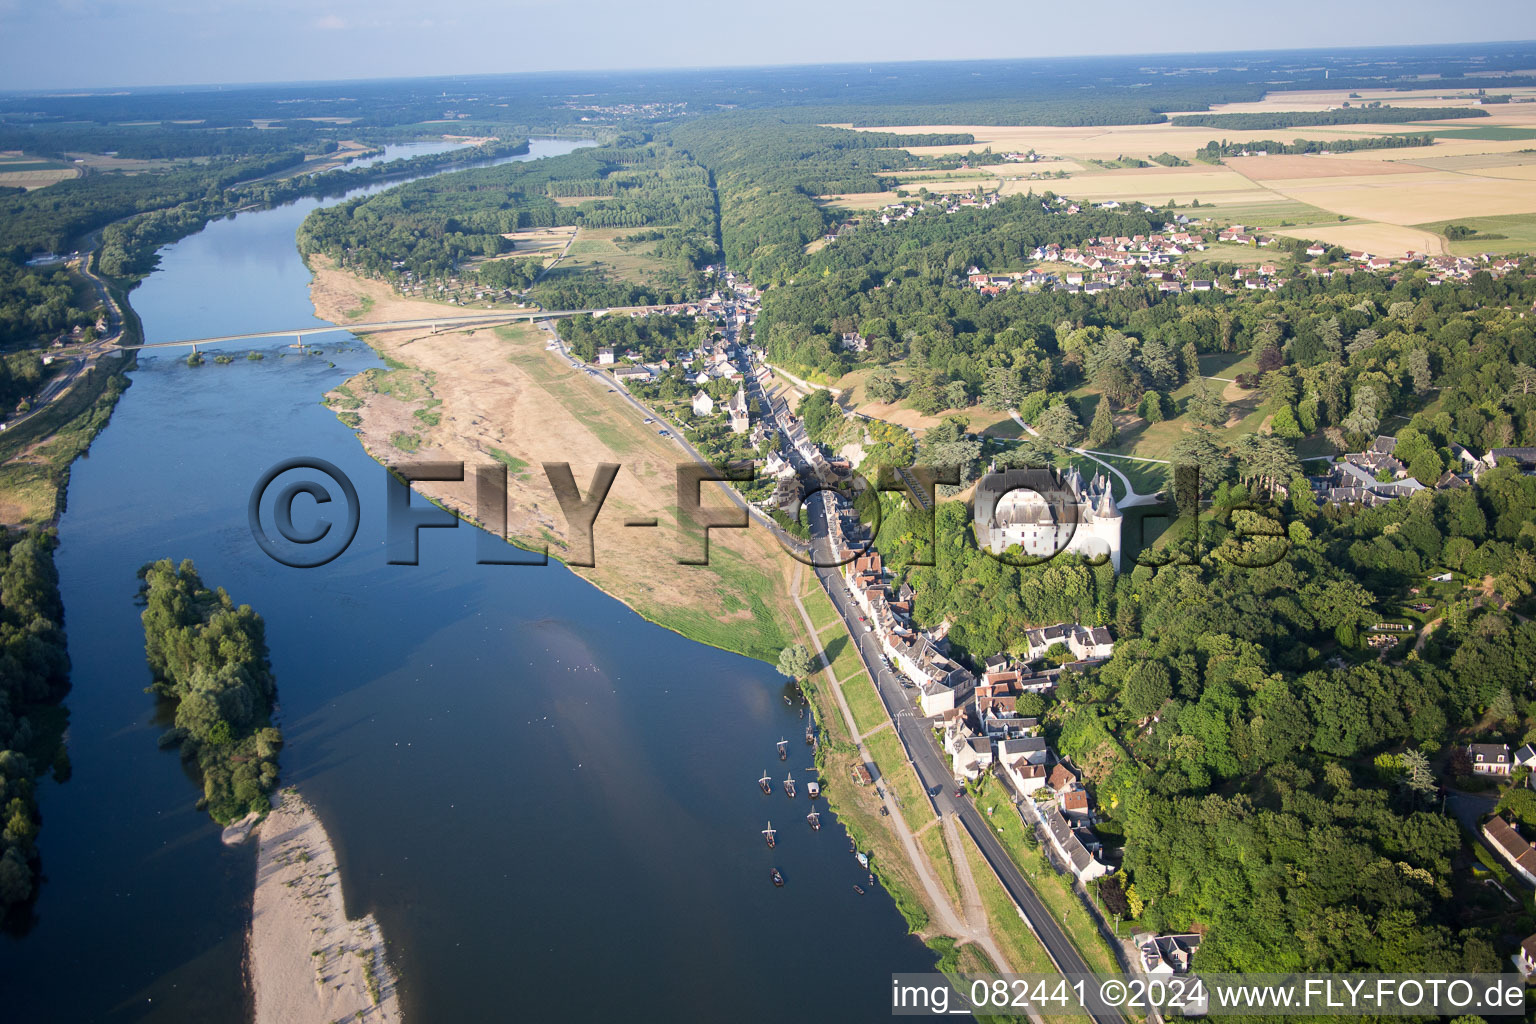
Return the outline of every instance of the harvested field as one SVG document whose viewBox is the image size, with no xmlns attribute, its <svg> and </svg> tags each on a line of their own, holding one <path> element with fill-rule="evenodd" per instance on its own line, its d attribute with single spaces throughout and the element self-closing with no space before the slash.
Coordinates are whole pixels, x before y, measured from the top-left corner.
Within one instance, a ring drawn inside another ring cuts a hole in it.
<svg viewBox="0 0 1536 1024">
<path fill-rule="evenodd" d="M 1385 159 L 1364 159 L 1356 156 L 1316 155 L 1271 155 L 1227 158 L 1224 163 L 1233 171 L 1253 181 L 1260 182 L 1317 178 L 1339 178 L 1400 173 L 1422 173 L 1422 169 L 1408 164 L 1392 162 Z M 1403 152 L 1396 149 L 1376 152 L 1396 154 Z M 1425 152 L 1422 147 L 1415 152 Z"/>
<path fill-rule="evenodd" d="M 1438 233 L 1418 228 L 1384 223 L 1363 222 L 1329 227 L 1278 229 L 1275 234 L 1314 240 L 1352 250 L 1366 251 L 1375 255 L 1400 256 L 1408 252 L 1438 254 L 1446 251 L 1446 242 Z"/>
</svg>

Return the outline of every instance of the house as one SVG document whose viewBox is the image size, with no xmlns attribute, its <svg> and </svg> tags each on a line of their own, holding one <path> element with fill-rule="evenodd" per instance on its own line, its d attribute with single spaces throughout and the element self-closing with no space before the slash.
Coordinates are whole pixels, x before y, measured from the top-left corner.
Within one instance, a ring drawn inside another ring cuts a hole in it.
<svg viewBox="0 0 1536 1024">
<path fill-rule="evenodd" d="M 1102 626 L 1089 628 L 1079 625 L 1071 630 L 1067 640 L 1068 648 L 1078 660 L 1082 661 L 1107 659 L 1113 654 L 1114 642 L 1108 628 Z"/>
<path fill-rule="evenodd" d="M 1058 762 L 1051 770 L 1046 783 L 1051 789 L 1060 794 L 1077 787 L 1078 781 L 1076 774 L 1063 762 Z"/>
<path fill-rule="evenodd" d="M 599 365 L 611 365 L 615 363 L 615 350 L 611 347 L 605 347 L 598 350 L 597 357 L 597 361 Z"/>
<path fill-rule="evenodd" d="M 700 391 L 693 396 L 692 403 L 692 409 L 695 416 L 703 417 L 711 414 L 715 404 L 713 400 L 707 393 Z"/>
<path fill-rule="evenodd" d="M 1506 776 L 1511 773 L 1513 766 L 1509 745 L 1505 744 L 1468 744 L 1467 752 L 1474 774 L 1501 776 Z"/>
<path fill-rule="evenodd" d="M 1515 751 L 1513 755 L 1513 762 L 1516 767 L 1536 767 L 1536 746 L 1527 743 Z"/>
<path fill-rule="evenodd" d="M 1070 819 L 1080 820 L 1088 818 L 1090 814 L 1087 792 L 1081 788 L 1069 790 L 1061 795 L 1059 803 L 1062 813 Z"/>
<path fill-rule="evenodd" d="M 1525 979 L 1528 984 L 1536 973 L 1536 935 L 1532 935 L 1523 940 L 1517 953 L 1510 958 Z"/>
<path fill-rule="evenodd" d="M 1004 774 L 1021 796 L 1028 796 L 1045 785 L 1046 770 L 1043 765 L 1033 764 L 1021 758 L 1011 761 L 1006 760 L 1000 750 L 997 759 L 1002 766 Z"/>
<path fill-rule="evenodd" d="M 1495 851 L 1503 857 L 1526 882 L 1536 885 L 1536 852 L 1503 817 L 1495 816 L 1483 825 L 1483 833 Z"/>
<path fill-rule="evenodd" d="M 637 383 L 647 383 L 653 378 L 652 370 L 644 366 L 624 366 L 612 371 L 615 379 L 622 383 L 628 384 Z"/>
<path fill-rule="evenodd" d="M 1186 974 L 1190 969 L 1193 955 L 1201 943 L 1201 937 L 1197 934 L 1182 934 L 1180 935 L 1150 936 L 1139 942 L 1139 965 L 1144 973 L 1151 975 L 1167 975 Z"/>
<path fill-rule="evenodd" d="M 1046 827 L 1052 846 L 1074 875 L 1083 883 L 1110 873 L 1112 869 L 1086 848 L 1070 824 L 1054 806 L 1047 806 L 1042 810 L 1038 805 L 1029 804 Z"/>
</svg>

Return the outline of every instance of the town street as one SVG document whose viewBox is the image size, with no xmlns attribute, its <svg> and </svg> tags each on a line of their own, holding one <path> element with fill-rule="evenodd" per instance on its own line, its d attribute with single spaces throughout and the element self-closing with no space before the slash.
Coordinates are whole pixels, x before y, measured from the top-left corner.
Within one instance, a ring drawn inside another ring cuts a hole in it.
<svg viewBox="0 0 1536 1024">
<path fill-rule="evenodd" d="M 873 633 L 866 632 L 857 607 L 845 589 L 839 567 L 816 568 L 816 574 L 855 641 L 855 645 L 906 750 L 919 779 L 940 815 L 956 814 L 1055 963 L 1064 974 L 1093 973 L 986 823 L 985 817 L 968 796 L 955 797 L 955 782 L 933 737 L 930 725 L 908 697 L 899 676 L 887 667 Z M 820 563 L 835 561 L 829 545 L 826 496 L 824 491 L 812 497 L 811 522 L 813 545 Z M 1119 1013 L 1096 1013 L 1091 1016 L 1100 1024 L 1125 1024 Z"/>
</svg>

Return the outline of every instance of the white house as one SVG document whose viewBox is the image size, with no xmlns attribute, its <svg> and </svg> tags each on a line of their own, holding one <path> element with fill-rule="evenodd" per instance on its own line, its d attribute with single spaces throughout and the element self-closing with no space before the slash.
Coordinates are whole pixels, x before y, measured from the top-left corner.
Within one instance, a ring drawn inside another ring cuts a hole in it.
<svg viewBox="0 0 1536 1024">
<path fill-rule="evenodd" d="M 705 392 L 699 391 L 692 397 L 692 409 L 695 416 L 707 416 L 711 414 L 715 404 L 712 398 Z"/>
<path fill-rule="evenodd" d="M 1467 752 L 1474 773 L 1483 775 L 1506 776 L 1511 774 L 1514 762 L 1508 744 L 1468 744 Z"/>
</svg>

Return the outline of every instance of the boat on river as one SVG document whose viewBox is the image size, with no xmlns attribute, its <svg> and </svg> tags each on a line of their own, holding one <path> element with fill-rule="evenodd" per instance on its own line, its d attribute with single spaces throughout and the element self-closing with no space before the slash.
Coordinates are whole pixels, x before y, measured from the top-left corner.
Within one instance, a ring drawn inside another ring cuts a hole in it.
<svg viewBox="0 0 1536 1024">
<path fill-rule="evenodd" d="M 766 771 L 763 776 L 759 781 L 760 787 L 765 795 L 771 795 L 772 789 L 772 785 L 770 777 Z"/>
<path fill-rule="evenodd" d="M 787 740 L 782 738 L 777 745 L 778 753 L 781 761 L 787 760 Z"/>
<path fill-rule="evenodd" d="M 815 781 L 811 781 L 807 783 L 807 792 L 809 797 L 814 800 L 819 797 L 820 793 L 819 783 Z"/>
<path fill-rule="evenodd" d="M 783 784 L 786 795 L 792 799 L 796 796 L 796 787 L 792 775 L 786 777 Z"/>
<path fill-rule="evenodd" d="M 869 860 L 868 855 L 862 852 L 855 852 L 856 858 L 863 868 L 867 869 L 869 865 Z"/>
<path fill-rule="evenodd" d="M 773 883 L 777 887 L 782 887 L 784 884 L 783 876 L 777 868 L 771 868 L 770 877 Z"/>
<path fill-rule="evenodd" d="M 820 823 L 819 812 L 812 810 L 807 816 L 807 821 L 812 831 L 819 831 L 821 826 Z"/>
<path fill-rule="evenodd" d="M 774 848 L 776 844 L 775 839 L 776 830 L 772 828 L 770 820 L 768 826 L 762 833 L 765 837 L 768 848 Z"/>
</svg>

